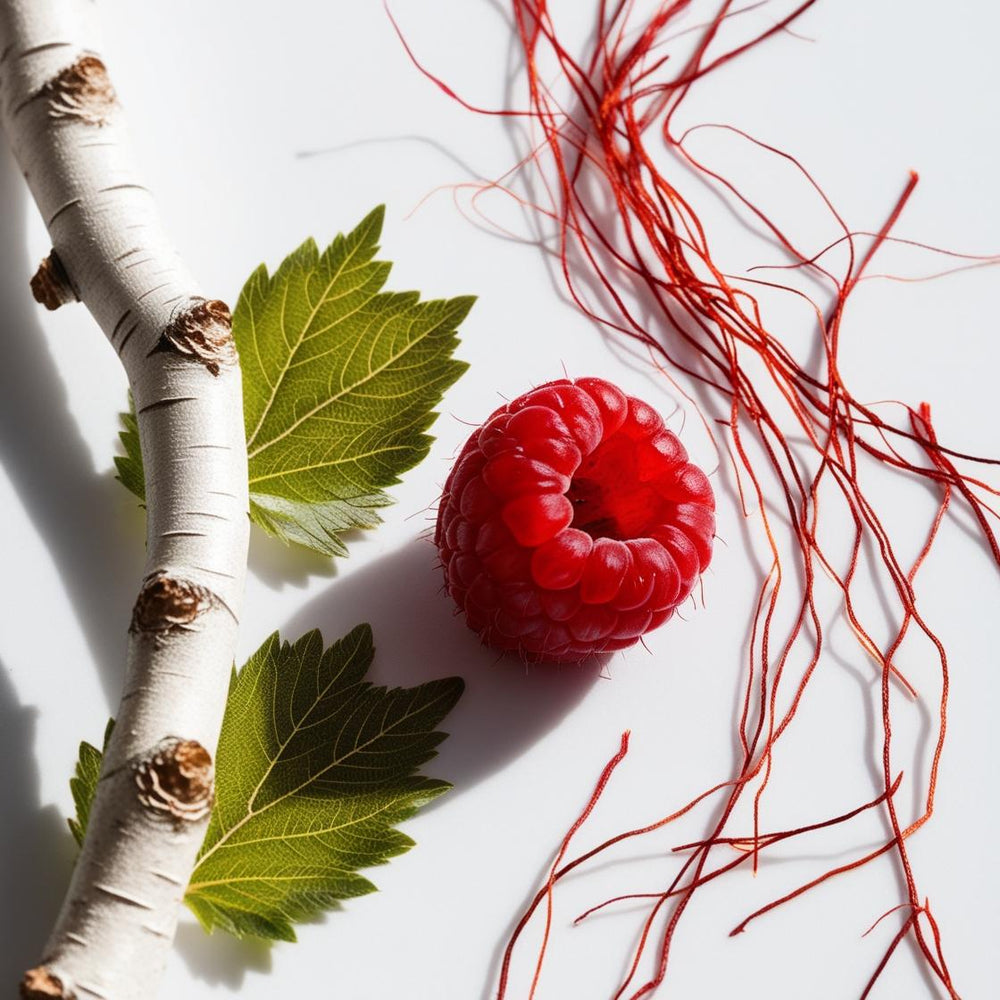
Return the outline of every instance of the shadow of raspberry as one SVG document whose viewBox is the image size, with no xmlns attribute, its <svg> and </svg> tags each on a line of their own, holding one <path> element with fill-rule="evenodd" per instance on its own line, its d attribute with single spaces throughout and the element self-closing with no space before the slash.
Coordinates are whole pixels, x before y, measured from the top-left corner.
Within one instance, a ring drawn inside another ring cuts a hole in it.
<svg viewBox="0 0 1000 1000">
<path fill-rule="evenodd" d="M 450 735 L 440 746 L 438 756 L 423 768 L 427 774 L 453 782 L 453 791 L 422 808 L 422 813 L 446 807 L 458 796 L 527 751 L 571 712 L 601 675 L 608 658 L 595 658 L 580 665 L 529 664 L 482 646 L 478 638 L 454 612 L 453 602 L 443 591 L 435 546 L 423 536 L 355 571 L 343 564 L 344 573 L 279 627 L 283 638 L 293 639 L 317 627 L 328 644 L 361 622 L 372 624 L 377 652 L 368 678 L 378 684 L 409 687 L 440 677 L 460 675 L 466 683 L 465 694 L 440 727 Z M 270 969 L 270 946 L 253 940 L 236 941 L 219 932 L 209 938 L 186 918 L 178 930 L 177 951 L 191 973 L 210 984 L 236 989 L 242 986 L 248 973 L 267 973 Z M 307 923 L 325 923 L 332 915 L 324 914 Z"/>
<path fill-rule="evenodd" d="M 436 808 L 520 755 L 557 724 L 580 702 L 600 675 L 607 658 L 594 658 L 581 664 L 530 664 L 483 646 L 461 617 L 455 615 L 453 602 L 443 591 L 435 546 L 427 538 L 418 538 L 371 564 L 334 582 L 324 593 L 300 609 L 280 630 L 289 639 L 318 626 L 329 643 L 363 620 L 372 624 L 377 652 L 370 679 L 391 686 L 410 686 L 440 677 L 459 675 L 465 680 L 467 690 L 442 727 L 451 735 L 441 746 L 438 758 L 428 766 L 429 773 L 445 777 L 455 785 L 454 791 L 428 808 Z"/>
</svg>

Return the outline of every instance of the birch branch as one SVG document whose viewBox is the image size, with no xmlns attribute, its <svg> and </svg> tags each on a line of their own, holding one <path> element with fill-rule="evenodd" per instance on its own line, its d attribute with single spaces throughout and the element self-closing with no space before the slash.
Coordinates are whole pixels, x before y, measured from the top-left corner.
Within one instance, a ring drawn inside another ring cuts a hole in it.
<svg viewBox="0 0 1000 1000">
<path fill-rule="evenodd" d="M 31 283 L 37 299 L 50 308 L 78 298 L 88 307 L 121 358 L 134 396 L 146 472 L 147 561 L 129 632 L 124 689 L 82 852 L 40 966 L 25 974 L 21 996 L 121 1000 L 153 996 L 174 935 L 178 908 L 205 831 L 213 790 L 212 760 L 223 715 L 244 583 L 248 534 L 247 473 L 240 376 L 225 304 L 205 299 L 167 241 L 149 193 L 134 170 L 120 108 L 97 49 L 92 0 L 0 0 L 0 112 L 10 143 L 51 236 L 53 251 Z"/>
</svg>

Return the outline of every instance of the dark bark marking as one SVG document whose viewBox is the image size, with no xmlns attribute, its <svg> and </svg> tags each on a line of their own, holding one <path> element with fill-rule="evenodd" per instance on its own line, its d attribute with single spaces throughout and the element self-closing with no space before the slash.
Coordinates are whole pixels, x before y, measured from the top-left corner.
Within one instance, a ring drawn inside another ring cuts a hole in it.
<svg viewBox="0 0 1000 1000">
<path fill-rule="evenodd" d="M 235 575 L 224 571 L 215 570 L 205 567 L 198 566 L 194 568 L 200 571 L 208 573 L 228 579 L 236 579 Z"/>
<path fill-rule="evenodd" d="M 121 354 L 125 347 L 128 341 L 138 328 L 140 323 L 137 321 L 124 335 L 118 347 L 118 353 Z"/>
<path fill-rule="evenodd" d="M 176 313 L 162 335 L 156 350 L 172 350 L 202 363 L 213 376 L 218 376 L 222 367 L 232 366 L 236 363 L 237 357 L 231 329 L 231 315 L 228 306 L 220 300 L 195 299 L 185 308 Z"/>
<path fill-rule="evenodd" d="M 111 886 L 95 883 L 94 888 L 105 895 L 111 898 L 142 910 L 150 911 L 154 908 L 146 903 Z M 120 829 L 124 829 L 124 823 L 119 822 L 117 825 Z"/>
<path fill-rule="evenodd" d="M 69 49 L 73 47 L 73 42 L 46 42 L 41 45 L 33 45 L 30 49 L 26 49 L 22 52 L 18 54 L 18 59 L 25 59 L 40 52 L 46 52 L 50 49 Z"/>
<path fill-rule="evenodd" d="M 31 290 L 35 300 L 51 311 L 69 302 L 79 301 L 79 296 L 71 281 L 57 252 L 53 249 L 41 263 L 30 281 Z"/>
<path fill-rule="evenodd" d="M 182 397 L 171 397 L 148 404 L 137 411 L 137 415 L 143 414 L 168 407 L 180 402 L 193 401 L 199 398 L 195 396 L 184 396 Z"/>
<path fill-rule="evenodd" d="M 206 817 L 211 810 L 214 792 L 214 773 L 211 755 L 198 741 L 167 737 L 156 746 L 148 759 L 141 760 L 134 765 L 134 774 L 140 802 L 152 811 L 165 814 L 177 825 L 187 822 L 195 822 Z"/>
<path fill-rule="evenodd" d="M 99 189 L 98 193 L 101 194 L 121 190 L 133 189 L 149 193 L 149 189 L 143 185 L 136 183 L 122 183 Z"/>
<path fill-rule="evenodd" d="M 150 872 L 156 877 L 172 885 L 183 887 L 186 885 L 186 880 L 182 880 L 170 874 L 156 870 Z"/>
<path fill-rule="evenodd" d="M 197 618 L 217 604 L 217 597 L 207 588 L 187 580 L 177 579 L 161 571 L 149 576 L 143 581 L 133 611 L 129 632 L 134 634 L 142 633 L 160 637 L 172 633 L 189 629 Z"/>
<path fill-rule="evenodd" d="M 82 199 L 76 198 L 68 202 L 56 211 L 48 220 L 47 225 L 50 228 L 57 218 L 65 212 L 79 204 L 80 204 Z"/>
<path fill-rule="evenodd" d="M 43 51 L 59 48 L 72 47 L 72 42 L 51 42 L 38 45 L 25 50 L 19 54 L 18 58 L 24 59 Z"/>
<path fill-rule="evenodd" d="M 74 1000 L 74 995 L 70 992 L 65 990 L 61 981 L 43 966 L 39 966 L 26 972 L 20 984 L 20 997 L 24 1000 L 51 1000 L 55 998 L 59 1000 Z"/>
<path fill-rule="evenodd" d="M 55 119 L 75 119 L 92 126 L 103 126 L 109 122 L 112 113 L 117 106 L 117 97 L 109 79 L 105 65 L 97 56 L 83 55 L 41 87 L 35 96 L 46 101 L 49 116 Z"/>
<path fill-rule="evenodd" d="M 160 290 L 167 287 L 172 283 L 166 282 L 153 287 L 153 288 L 147 290 L 137 297 L 137 302 L 142 300 Z"/>
<path fill-rule="evenodd" d="M 110 338 L 113 341 L 129 316 L 131 315 L 131 309 L 127 309 L 122 315 L 116 324 L 112 331 Z"/>
</svg>

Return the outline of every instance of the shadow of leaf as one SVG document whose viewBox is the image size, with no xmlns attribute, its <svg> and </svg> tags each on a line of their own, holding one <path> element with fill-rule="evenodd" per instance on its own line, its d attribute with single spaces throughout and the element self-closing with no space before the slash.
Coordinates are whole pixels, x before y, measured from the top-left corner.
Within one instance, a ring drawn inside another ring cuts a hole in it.
<svg viewBox="0 0 1000 1000">
<path fill-rule="evenodd" d="M 196 923 L 183 920 L 178 926 L 175 942 L 176 948 L 192 975 L 212 985 L 223 985 L 235 990 L 241 986 L 247 971 L 266 973 L 271 972 L 272 960 L 271 946 L 265 942 L 253 940 L 240 940 L 221 932 L 209 935 Z"/>
</svg>

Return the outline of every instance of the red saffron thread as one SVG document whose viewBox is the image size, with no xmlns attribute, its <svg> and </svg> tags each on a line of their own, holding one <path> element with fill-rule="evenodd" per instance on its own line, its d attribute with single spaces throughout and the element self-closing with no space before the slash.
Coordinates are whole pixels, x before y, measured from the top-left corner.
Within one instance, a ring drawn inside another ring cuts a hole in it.
<svg viewBox="0 0 1000 1000">
<path fill-rule="evenodd" d="M 653 900 L 636 942 L 629 970 L 614 996 L 636 1000 L 653 992 L 665 978 L 675 930 L 696 889 L 717 877 L 786 838 L 840 823 L 869 808 L 884 807 L 893 835 L 882 847 L 825 872 L 748 916 L 731 933 L 830 879 L 892 853 L 901 872 L 909 915 L 891 941 L 861 996 L 868 996 L 901 941 L 911 933 L 926 967 L 953 1000 L 959 998 L 943 955 L 940 931 L 926 902 L 921 904 L 906 842 L 931 817 L 946 731 L 950 675 L 946 650 L 921 614 L 914 583 L 932 547 L 955 494 L 966 504 L 994 561 L 1000 566 L 992 499 L 999 489 L 958 469 L 956 461 L 997 468 L 1000 460 L 970 455 L 939 444 L 927 403 L 902 407 L 907 420 L 898 423 L 852 395 L 840 370 L 841 333 L 847 304 L 877 253 L 890 241 L 949 256 L 965 267 L 997 263 L 999 258 L 957 254 L 891 235 L 919 180 L 913 171 L 881 227 L 872 234 L 849 227 L 816 180 L 796 158 L 730 125 L 713 125 L 792 167 L 819 199 L 842 235 L 818 252 L 805 252 L 733 182 L 692 155 L 687 142 L 694 129 L 675 135 L 672 120 L 695 82 L 792 25 L 816 0 L 801 3 L 767 30 L 716 54 L 725 22 L 744 12 L 723 1 L 674 73 L 666 34 L 693 5 L 692 0 L 665 1 L 640 25 L 632 0 L 599 0 L 590 51 L 577 60 L 559 39 L 546 0 L 510 0 L 515 30 L 523 51 L 529 110 L 486 112 L 526 117 L 542 136 L 504 179 L 476 187 L 472 207 L 483 190 L 503 191 L 556 229 L 558 266 L 565 289 L 580 311 L 610 333 L 639 341 L 662 370 L 685 375 L 709 398 L 718 397 L 728 408 L 726 449 L 733 461 L 743 509 L 753 496 L 771 564 L 760 585 L 752 623 L 748 672 L 738 726 L 742 760 L 734 774 L 659 821 L 619 835 L 563 865 L 570 839 L 594 808 L 609 771 L 562 845 L 546 882 L 515 928 L 504 956 L 498 1000 L 504 998 L 514 946 L 538 905 L 546 901 L 546 926 L 531 991 L 533 997 L 552 926 L 553 887 L 569 872 L 623 840 L 657 831 L 718 792 L 725 798 L 706 838 L 681 847 L 692 852 L 663 892 L 615 897 Z M 775 834 L 760 833 L 760 811 L 778 745 L 798 710 L 821 658 L 825 637 L 815 589 L 817 567 L 831 578 L 842 595 L 845 619 L 880 673 L 882 793 L 861 807 L 827 821 Z M 788 257 L 787 271 L 810 275 L 830 291 L 825 310 L 799 290 L 761 279 L 729 276 L 715 264 L 699 215 L 655 162 L 644 136 L 656 125 L 658 153 L 703 177 L 749 216 Z M 894 797 L 903 776 L 892 779 L 893 681 L 911 697 L 918 695 L 894 661 L 906 636 L 915 630 L 933 647 L 941 670 L 937 732 L 920 817 L 903 826 Z M 941 490 L 923 548 L 908 569 L 903 566 L 863 482 L 861 458 Z M 751 288 L 783 289 L 812 305 L 822 352 L 823 368 L 806 367 L 767 326 Z M 902 620 L 884 650 L 854 600 L 855 582 L 869 560 L 862 550 L 866 540 L 875 546 L 870 575 L 886 574 Z M 848 514 L 849 550 L 840 570 L 821 542 L 820 498 L 829 493 Z M 754 782 L 752 836 L 736 838 L 724 834 L 737 803 Z M 632 987 L 660 912 L 672 906 L 658 941 L 656 971 L 645 983 Z M 529 170 L 548 203 L 527 200 L 512 190 L 516 177 Z M 789 598 L 782 540 L 789 542 L 803 585 Z M 788 442 L 792 432 L 804 435 L 816 466 L 808 469 Z M 722 845 L 741 850 L 739 857 L 707 871 L 709 854 Z M 765 402 L 765 389 L 776 390 L 789 409 L 782 422 Z M 786 682 L 789 661 L 804 644 L 807 662 L 796 680 Z M 774 635 L 779 606 L 791 600 L 793 623 Z M 843 248 L 848 260 L 840 274 L 823 263 L 834 248 Z M 750 445 L 761 453 L 776 491 L 767 490 Z M 477 111 L 444 83 L 416 64 L 448 96 Z M 926 461 L 911 461 L 900 448 L 918 448 Z M 646 308 L 643 314 L 631 302 L 636 288 Z M 780 527 L 779 512 L 788 520 L 787 536 Z M 791 686 L 786 708 L 778 706 Z"/>
<path fill-rule="evenodd" d="M 622 734 L 618 751 L 605 766 L 586 805 L 563 839 L 551 868 L 549 877 L 545 887 L 536 898 L 537 903 L 544 899 L 546 903 L 546 913 L 544 933 L 529 994 L 529 1000 L 534 997 L 542 969 L 552 925 L 553 909 L 553 888 L 558 877 L 560 866 L 568 850 L 570 841 L 592 813 L 613 773 L 628 753 L 630 733 L 626 731 Z M 510 964 L 515 944 L 527 923 L 530 912 L 517 926 L 504 953 L 497 996 L 498 1000 L 503 1000 L 506 990 Z"/>
</svg>

